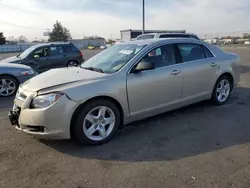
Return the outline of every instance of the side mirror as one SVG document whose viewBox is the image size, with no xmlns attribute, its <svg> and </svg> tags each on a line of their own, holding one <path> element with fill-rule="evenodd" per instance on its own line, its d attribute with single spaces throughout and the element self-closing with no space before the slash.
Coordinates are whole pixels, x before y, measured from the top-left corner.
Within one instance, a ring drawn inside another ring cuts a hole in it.
<svg viewBox="0 0 250 188">
<path fill-rule="evenodd" d="M 142 71 L 155 69 L 155 67 L 153 63 L 144 61 L 142 61 L 138 63 L 136 67 L 134 72 L 137 73 Z"/>
<path fill-rule="evenodd" d="M 32 56 L 37 59 L 38 58 L 40 58 L 40 56 L 36 54 L 37 55 Z"/>
</svg>

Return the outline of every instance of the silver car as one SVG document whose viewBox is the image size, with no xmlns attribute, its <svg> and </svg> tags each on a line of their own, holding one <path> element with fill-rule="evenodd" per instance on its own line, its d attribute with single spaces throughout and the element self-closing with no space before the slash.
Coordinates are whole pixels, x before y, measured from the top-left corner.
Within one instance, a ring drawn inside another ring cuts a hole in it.
<svg viewBox="0 0 250 188">
<path fill-rule="evenodd" d="M 200 40 L 197 35 L 193 34 L 185 33 L 148 33 L 146 34 L 142 34 L 137 37 L 136 40 L 154 39 L 155 38 L 188 38 Z"/>
<path fill-rule="evenodd" d="M 225 104 L 240 78 L 240 59 L 237 55 L 225 52 L 216 47 L 194 39 L 153 39 L 151 40 L 140 40 L 112 46 L 87 61 L 79 67 L 50 70 L 33 78 L 20 86 L 13 109 L 9 114 L 10 120 L 18 129 L 30 134 L 46 138 L 64 139 L 75 138 L 82 143 L 93 144 L 101 144 L 109 140 L 119 128 L 128 123 L 201 101 L 211 99 L 215 104 L 220 105 Z"/>
</svg>

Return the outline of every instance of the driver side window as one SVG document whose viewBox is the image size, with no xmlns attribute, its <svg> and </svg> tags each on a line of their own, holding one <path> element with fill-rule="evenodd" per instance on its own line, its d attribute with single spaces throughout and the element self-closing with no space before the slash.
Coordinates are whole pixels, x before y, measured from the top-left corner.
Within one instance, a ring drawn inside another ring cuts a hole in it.
<svg viewBox="0 0 250 188">
<path fill-rule="evenodd" d="M 49 48 L 47 47 L 43 48 L 41 48 L 37 50 L 33 53 L 33 57 L 38 58 L 45 57 L 49 56 Z"/>
<path fill-rule="evenodd" d="M 169 45 L 163 45 L 165 46 L 158 47 L 151 51 L 145 56 L 143 57 L 141 61 L 144 61 L 149 62 L 154 64 L 155 68 L 157 68 L 171 65 L 176 64 L 175 52 L 174 47 L 172 44 L 167 44 Z"/>
</svg>

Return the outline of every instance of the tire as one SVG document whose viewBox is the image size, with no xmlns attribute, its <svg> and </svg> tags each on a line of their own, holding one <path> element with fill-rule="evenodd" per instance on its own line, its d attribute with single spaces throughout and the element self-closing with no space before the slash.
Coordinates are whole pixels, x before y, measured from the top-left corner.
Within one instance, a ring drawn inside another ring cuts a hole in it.
<svg viewBox="0 0 250 188">
<path fill-rule="evenodd" d="M 67 67 L 78 67 L 79 65 L 79 63 L 77 61 L 73 60 L 72 60 L 67 63 Z"/>
<path fill-rule="evenodd" d="M 111 139 L 117 131 L 120 124 L 121 116 L 119 111 L 116 105 L 108 100 L 103 99 L 99 99 L 101 100 L 92 101 L 88 103 L 78 112 L 74 126 L 74 130 L 75 136 L 77 140 L 78 141 L 83 144 L 86 144 L 97 145 L 105 143 Z M 109 122 L 113 122 L 111 123 L 109 125 Z M 104 113 L 104 109 L 106 109 L 105 111 Z"/>
<path fill-rule="evenodd" d="M 211 101 L 216 105 L 221 105 L 225 104 L 228 100 L 230 96 L 233 86 L 232 80 L 227 76 L 221 76 L 217 81 L 214 87 L 212 96 Z M 224 85 L 223 83 L 224 80 Z"/>
<path fill-rule="evenodd" d="M 17 92 L 19 85 L 18 81 L 13 77 L 6 75 L 2 75 L 4 76 L 0 76 L 0 97 L 9 97 L 15 95 L 16 91 Z"/>
</svg>

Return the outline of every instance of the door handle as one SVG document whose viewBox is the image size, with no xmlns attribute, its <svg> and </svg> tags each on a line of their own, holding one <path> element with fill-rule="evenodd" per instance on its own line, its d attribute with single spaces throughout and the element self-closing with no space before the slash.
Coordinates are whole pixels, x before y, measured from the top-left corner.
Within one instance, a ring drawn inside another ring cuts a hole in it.
<svg viewBox="0 0 250 188">
<path fill-rule="evenodd" d="M 181 73 L 181 71 L 179 70 L 173 70 L 171 73 L 171 75 L 177 75 Z"/>
<path fill-rule="evenodd" d="M 216 67 L 218 65 L 215 63 L 211 63 L 210 66 L 212 67 Z"/>
</svg>

